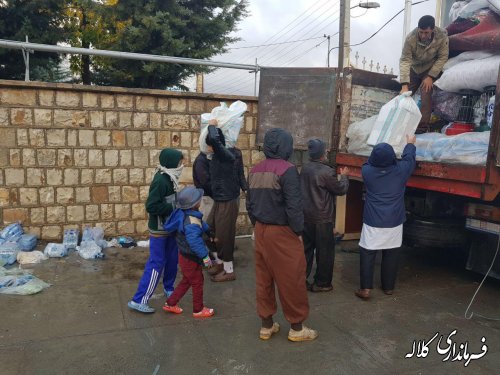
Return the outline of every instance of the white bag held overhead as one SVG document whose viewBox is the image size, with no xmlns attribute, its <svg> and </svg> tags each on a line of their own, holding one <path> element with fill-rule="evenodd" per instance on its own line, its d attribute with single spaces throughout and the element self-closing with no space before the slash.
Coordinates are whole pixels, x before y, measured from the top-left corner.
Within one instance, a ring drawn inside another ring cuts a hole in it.
<svg viewBox="0 0 500 375">
<path fill-rule="evenodd" d="M 396 155 L 400 155 L 406 144 L 406 135 L 413 135 L 418 125 L 421 118 L 421 113 L 416 103 L 411 97 L 411 92 L 405 92 L 390 101 L 381 108 L 373 129 L 368 139 L 367 144 L 373 146 L 380 143 L 388 143 L 394 148 Z"/>
</svg>

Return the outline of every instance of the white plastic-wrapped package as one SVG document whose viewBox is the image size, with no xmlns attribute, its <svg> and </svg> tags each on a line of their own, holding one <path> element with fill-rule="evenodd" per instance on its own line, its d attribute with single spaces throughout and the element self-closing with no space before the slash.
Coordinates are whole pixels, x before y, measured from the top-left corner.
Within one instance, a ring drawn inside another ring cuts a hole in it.
<svg viewBox="0 0 500 375">
<path fill-rule="evenodd" d="M 406 135 L 413 135 L 418 125 L 421 118 L 421 113 L 416 103 L 411 97 L 411 92 L 406 92 L 397 96 L 383 106 L 378 115 L 374 126 L 368 139 L 367 143 L 372 146 L 384 142 L 390 144 L 394 149 L 397 155 L 401 154 L 406 144 Z"/>
<path fill-rule="evenodd" d="M 476 165 L 484 165 L 486 162 L 488 149 L 488 145 L 490 137 L 490 131 L 486 132 L 470 132 L 452 136 L 448 136 L 437 139 L 432 143 L 430 151 L 433 160 L 438 162 L 467 164 Z"/>
<path fill-rule="evenodd" d="M 498 71 L 500 63 L 500 55 L 495 55 L 493 56 L 478 60 L 470 60 L 459 63 L 444 71 L 442 75 L 435 83 L 436 86 L 445 91 L 454 92 L 458 92 L 463 89 L 470 89 L 482 92 L 483 88 L 491 85 L 495 85 L 498 77 Z"/>
<path fill-rule="evenodd" d="M 217 127 L 221 129 L 224 135 L 226 147 L 230 148 L 236 145 L 240 130 L 243 125 L 244 120 L 243 115 L 247 110 L 247 105 L 241 101 L 236 101 L 228 107 L 226 103 L 220 102 L 221 105 L 212 109 L 211 113 L 205 113 L 201 115 L 201 129 L 199 141 L 200 151 L 207 153 L 206 137 L 208 132 L 208 124 L 210 119 L 216 119 L 218 123 Z"/>
<path fill-rule="evenodd" d="M 369 136 L 374 126 L 375 122 L 377 118 L 377 114 L 369 118 L 350 124 L 346 134 L 346 136 L 348 138 L 347 149 L 348 153 L 359 155 L 368 156 L 371 154 L 373 147 L 368 145 L 367 142 Z"/>
<path fill-rule="evenodd" d="M 17 255 L 17 262 L 22 265 L 25 264 L 34 264 L 39 263 L 44 260 L 47 260 L 48 258 L 43 252 L 39 251 L 33 251 L 31 252 L 19 252 Z"/>
<path fill-rule="evenodd" d="M 454 57 L 449 59 L 445 64 L 443 68 L 443 71 L 447 70 L 463 62 L 473 60 L 480 60 L 491 57 L 495 55 L 492 51 L 466 51 Z"/>
<path fill-rule="evenodd" d="M 416 150 L 416 156 L 417 160 L 433 161 L 431 149 L 434 142 L 440 139 L 447 137 L 446 135 L 439 133 L 425 133 L 416 135 L 416 144 L 415 142 Z"/>
<path fill-rule="evenodd" d="M 477 11 L 484 8 L 488 8 L 489 6 L 489 1 L 487 0 L 472 0 L 462 8 L 458 14 L 458 17 L 465 18 L 467 18 L 471 16 Z"/>
</svg>

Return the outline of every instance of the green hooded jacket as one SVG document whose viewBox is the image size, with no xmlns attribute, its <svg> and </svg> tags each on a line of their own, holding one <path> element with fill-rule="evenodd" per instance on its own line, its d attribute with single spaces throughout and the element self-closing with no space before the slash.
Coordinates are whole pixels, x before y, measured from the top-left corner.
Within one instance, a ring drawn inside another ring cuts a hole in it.
<svg viewBox="0 0 500 375">
<path fill-rule="evenodd" d="M 149 193 L 146 203 L 146 210 L 149 215 L 149 219 L 148 226 L 151 234 L 166 235 L 166 233 L 163 229 L 163 224 L 171 213 L 175 208 L 175 200 L 173 196 L 175 192 L 173 183 L 171 179 L 168 175 L 157 172 L 154 176 L 150 186 Z M 182 152 L 175 149 L 167 148 L 162 150 L 159 157 L 160 165 L 166 168 L 177 168 L 180 161 L 183 157 Z"/>
</svg>

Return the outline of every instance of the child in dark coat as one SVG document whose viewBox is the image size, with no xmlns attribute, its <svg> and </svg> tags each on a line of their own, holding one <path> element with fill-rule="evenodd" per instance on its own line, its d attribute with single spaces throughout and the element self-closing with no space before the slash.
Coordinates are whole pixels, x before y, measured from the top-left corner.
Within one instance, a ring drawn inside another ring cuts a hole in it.
<svg viewBox="0 0 500 375">
<path fill-rule="evenodd" d="M 208 250 L 203 239 L 203 234 L 205 233 L 210 236 L 210 231 L 209 227 L 202 219 L 202 215 L 199 211 L 200 203 L 204 193 L 203 190 L 190 186 L 185 188 L 177 194 L 177 208 L 172 214 L 164 225 L 164 229 L 173 236 L 174 232 L 179 250 L 179 263 L 183 277 L 171 296 L 167 300 L 163 308 L 165 311 L 179 314 L 183 311 L 178 304 L 180 300 L 190 288 L 192 288 L 193 304 L 193 316 L 196 318 L 207 318 L 214 315 L 214 310 L 210 308 L 205 307 L 203 301 L 203 289 L 204 279 L 202 269 L 202 264 L 211 268 L 211 261 L 208 254 Z"/>
</svg>

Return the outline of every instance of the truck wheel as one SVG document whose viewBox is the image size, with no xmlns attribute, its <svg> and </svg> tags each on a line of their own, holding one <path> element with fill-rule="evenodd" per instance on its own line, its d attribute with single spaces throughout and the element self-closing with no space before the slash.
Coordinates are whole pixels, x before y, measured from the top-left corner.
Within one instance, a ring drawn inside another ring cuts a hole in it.
<svg viewBox="0 0 500 375">
<path fill-rule="evenodd" d="M 454 248 L 461 248 L 468 247 L 469 242 L 464 220 L 459 220 L 451 218 L 427 219 L 419 218 L 409 214 L 406 223 L 405 221 L 403 232 L 403 237 L 405 244 L 412 246 L 425 247 Z"/>
</svg>

